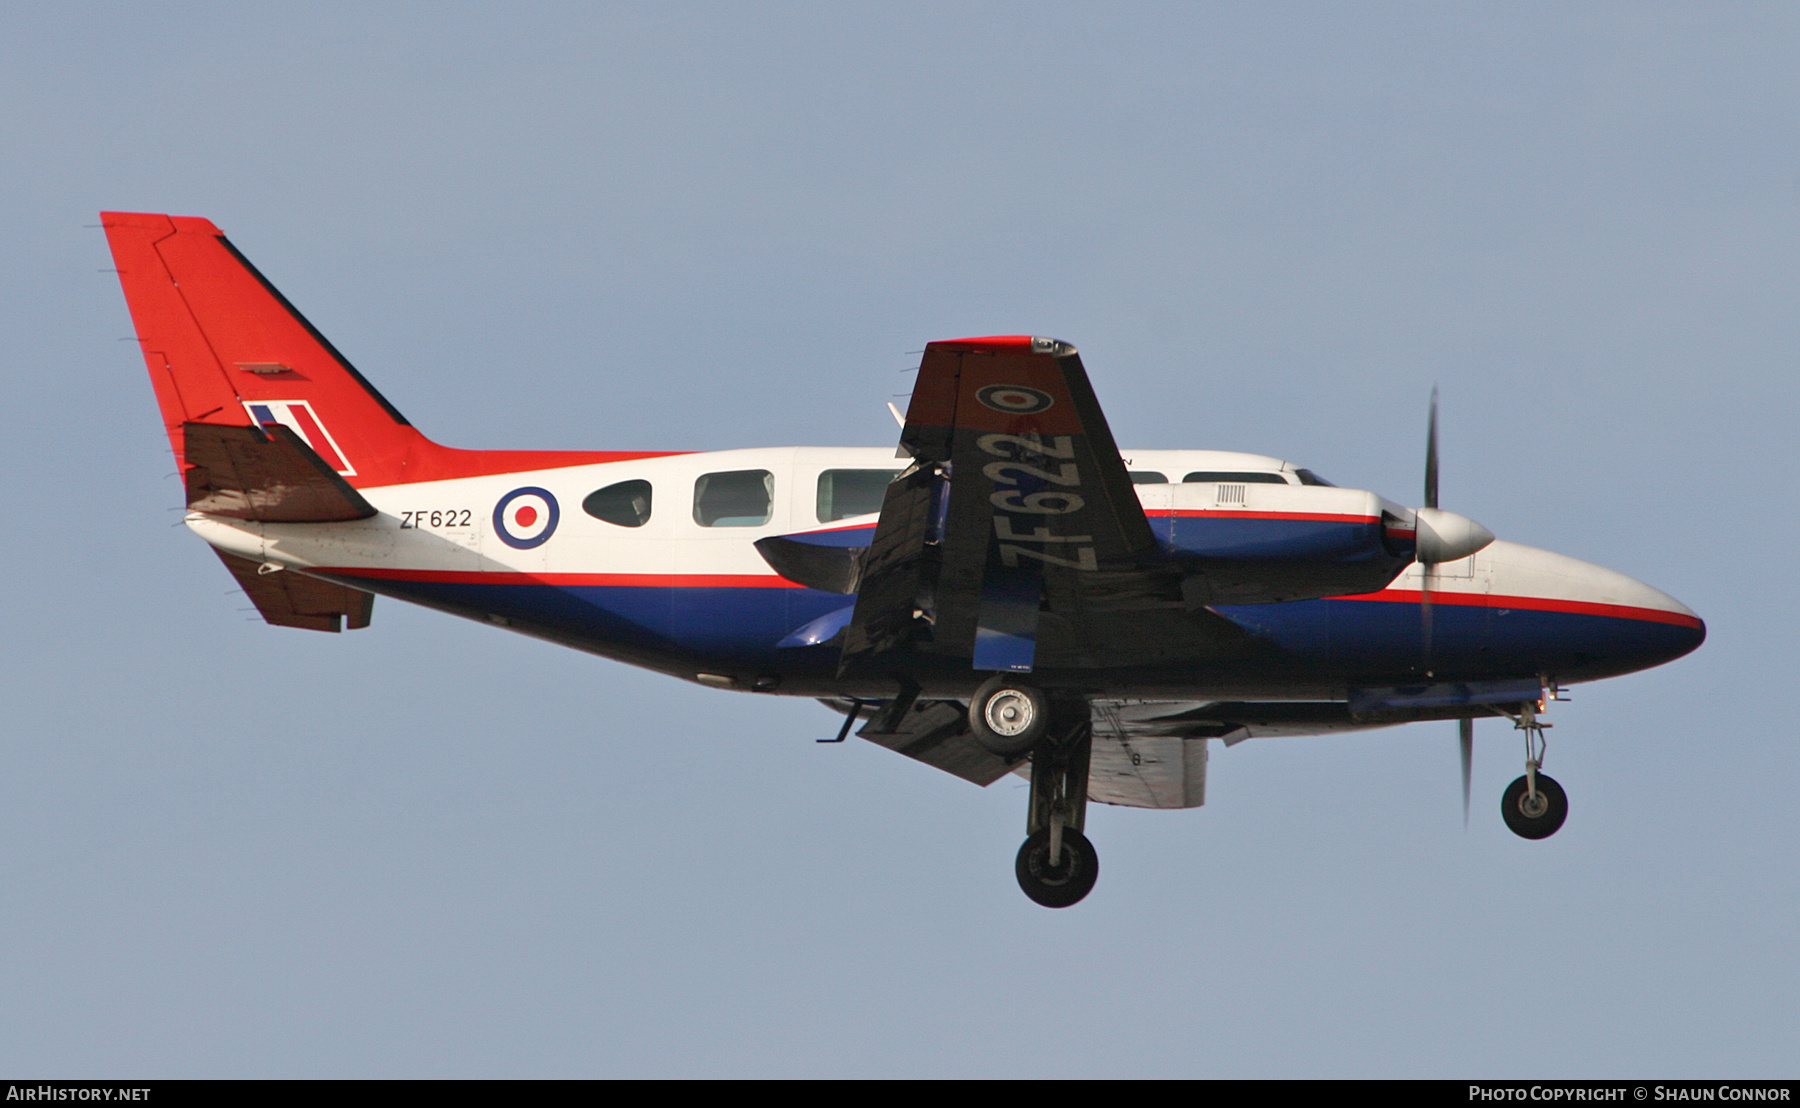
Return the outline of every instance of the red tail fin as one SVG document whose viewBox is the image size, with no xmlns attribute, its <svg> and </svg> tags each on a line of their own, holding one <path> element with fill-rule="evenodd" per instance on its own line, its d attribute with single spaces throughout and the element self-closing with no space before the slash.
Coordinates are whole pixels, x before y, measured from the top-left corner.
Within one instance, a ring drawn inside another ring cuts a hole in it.
<svg viewBox="0 0 1800 1108">
<path fill-rule="evenodd" d="M 276 423 L 289 427 L 353 486 L 368 487 L 646 456 L 611 452 L 463 451 L 439 447 L 423 437 L 206 219 L 105 211 L 101 217 L 177 460 L 185 466 L 182 424 L 193 422 L 239 426 Z"/>
</svg>

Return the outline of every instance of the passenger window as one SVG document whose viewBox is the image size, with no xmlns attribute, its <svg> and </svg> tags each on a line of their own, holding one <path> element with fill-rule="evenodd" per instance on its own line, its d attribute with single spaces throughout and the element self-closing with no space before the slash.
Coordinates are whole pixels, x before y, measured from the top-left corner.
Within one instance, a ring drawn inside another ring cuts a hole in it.
<svg viewBox="0 0 1800 1108">
<path fill-rule="evenodd" d="M 773 497 L 773 475 L 765 470 L 744 470 L 708 474 L 696 479 L 693 514 L 696 523 L 704 527 L 734 527 L 763 525 L 769 522 Z"/>
<path fill-rule="evenodd" d="M 1183 483 L 1207 483 L 1211 482 L 1234 483 L 1262 483 L 1289 484 L 1280 473 L 1258 472 L 1212 471 L 1195 471 L 1187 474 L 1183 479 Z"/>
<path fill-rule="evenodd" d="M 631 480 L 611 485 L 589 494 L 581 504 L 587 514 L 610 524 L 625 527 L 640 527 L 650 519 L 652 500 L 652 485 L 646 480 Z"/>
<path fill-rule="evenodd" d="M 1155 471 L 1129 471 L 1129 478 L 1134 485 L 1147 484 L 1161 484 L 1168 483 L 1168 479 L 1165 474 Z"/>
<path fill-rule="evenodd" d="M 818 521 L 822 523 L 880 511 L 887 488 L 898 471 L 883 469 L 839 469 L 825 471 L 818 475 L 816 513 Z"/>
</svg>

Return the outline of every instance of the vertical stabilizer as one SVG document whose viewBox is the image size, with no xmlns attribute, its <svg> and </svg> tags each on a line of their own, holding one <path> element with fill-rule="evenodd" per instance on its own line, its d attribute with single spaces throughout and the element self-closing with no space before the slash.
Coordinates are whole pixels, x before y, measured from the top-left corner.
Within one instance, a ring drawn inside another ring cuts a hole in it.
<svg viewBox="0 0 1800 1108">
<path fill-rule="evenodd" d="M 343 477 L 355 484 L 380 485 L 406 480 L 407 464 L 425 442 L 392 405 L 231 245 L 215 226 L 205 219 L 108 212 L 101 216 L 174 452 L 185 463 L 184 422 L 235 426 L 277 424 L 290 428 Z"/>
<path fill-rule="evenodd" d="M 190 464 L 183 425 L 284 426 L 350 486 L 362 488 L 654 456 L 641 453 L 577 451 L 464 451 L 439 446 L 424 438 L 207 219 L 104 211 L 101 216 L 174 453 L 184 471 Z"/>
</svg>

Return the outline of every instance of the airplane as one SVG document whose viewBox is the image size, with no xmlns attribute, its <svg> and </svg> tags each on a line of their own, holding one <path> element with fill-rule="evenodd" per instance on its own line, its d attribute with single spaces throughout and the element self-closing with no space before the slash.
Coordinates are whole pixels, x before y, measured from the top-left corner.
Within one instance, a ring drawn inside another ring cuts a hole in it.
<svg viewBox="0 0 1800 1108">
<path fill-rule="evenodd" d="M 992 336 L 929 343 L 902 423 L 898 448 L 774 448 L 697 452 L 461 451 L 425 439 L 207 219 L 106 211 L 101 218 L 186 492 L 186 526 L 209 544 L 269 624 L 331 632 L 368 627 L 376 595 L 422 605 L 726 691 L 816 698 L 844 716 L 832 743 L 858 736 L 984 787 L 1013 773 L 1029 780 L 1026 831 L 1014 872 L 1029 899 L 1055 909 L 1081 902 L 1097 881 L 1099 856 L 1083 832 L 1088 801 L 1173 810 L 1204 804 L 1210 740 L 1334 734 L 1423 720 L 1458 720 L 1466 826 L 1474 719 L 1505 717 L 1524 735 L 1525 772 L 1502 793 L 1503 822 L 1527 840 L 1555 834 L 1569 811 L 1565 790 L 1543 771 L 1547 706 L 1568 686 L 1654 667 L 1698 648 L 1706 633 L 1700 617 L 1671 597 L 1617 571 L 1507 541 L 1437 503 L 1437 394 L 1430 407 L 1423 507 L 1410 508 L 1272 457 L 1210 450 L 1119 450 L 1074 346 L 1038 336 Z"/>
</svg>

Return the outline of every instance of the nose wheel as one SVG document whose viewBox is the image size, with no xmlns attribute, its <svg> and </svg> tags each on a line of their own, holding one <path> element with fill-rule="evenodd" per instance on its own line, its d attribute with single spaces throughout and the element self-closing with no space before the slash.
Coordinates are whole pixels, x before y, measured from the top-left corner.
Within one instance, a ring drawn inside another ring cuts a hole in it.
<svg viewBox="0 0 1800 1108">
<path fill-rule="evenodd" d="M 1537 772 L 1534 790 L 1529 776 L 1521 776 L 1509 785 L 1503 794 L 1501 806 L 1503 819 L 1507 827 L 1521 837 L 1534 840 L 1546 838 L 1560 829 L 1568 813 L 1568 802 L 1564 790 L 1553 778 Z"/>
<path fill-rule="evenodd" d="M 1501 807 L 1503 820 L 1509 829 L 1523 838 L 1537 840 L 1549 837 L 1562 827 L 1568 813 L 1568 799 L 1562 787 L 1552 778 L 1539 772 L 1547 746 L 1543 731 L 1548 725 L 1538 720 L 1532 707 L 1527 705 L 1521 712 L 1516 727 L 1526 733 L 1526 773 L 1511 783 L 1503 794 Z"/>
</svg>

